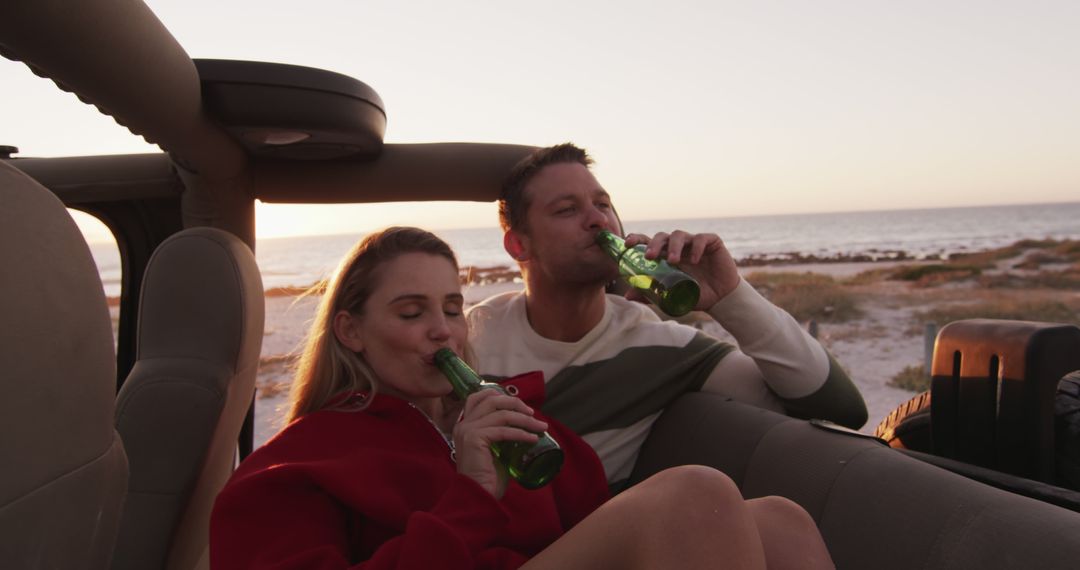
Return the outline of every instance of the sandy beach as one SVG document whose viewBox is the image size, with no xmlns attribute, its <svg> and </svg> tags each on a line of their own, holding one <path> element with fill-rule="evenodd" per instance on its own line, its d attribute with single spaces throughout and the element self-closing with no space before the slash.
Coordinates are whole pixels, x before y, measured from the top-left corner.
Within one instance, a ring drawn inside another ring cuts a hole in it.
<svg viewBox="0 0 1080 570">
<path fill-rule="evenodd" d="M 868 406 L 870 420 L 862 430 L 869 433 L 884 416 L 901 403 L 912 397 L 915 393 L 887 386 L 887 381 L 905 367 L 922 362 L 924 341 L 920 334 L 910 334 L 905 325 L 915 307 L 896 307 L 884 303 L 865 307 L 866 313 L 862 319 L 842 324 L 819 323 L 819 338 L 842 364 L 859 387 Z M 297 352 L 319 297 L 301 297 L 279 295 L 267 297 L 263 360 L 257 384 L 259 393 L 256 399 L 256 445 L 260 444 L 279 430 L 287 404 L 287 393 L 290 380 L 289 355 Z M 754 267 L 744 270 L 744 276 L 762 272 L 818 273 L 838 278 L 851 277 L 869 269 L 883 269 L 897 264 L 884 263 L 831 263 Z M 466 286 L 466 302 L 470 305 L 490 296 L 507 290 L 520 290 L 522 285 L 510 282 Z M 724 339 L 731 339 L 713 320 L 695 323 L 702 331 Z"/>
<path fill-rule="evenodd" d="M 1065 256 L 1048 254 L 1040 248 L 1021 247 L 1006 251 L 985 252 L 964 262 L 916 261 L 845 262 L 769 265 L 740 268 L 742 276 L 777 304 L 788 309 L 807 327 L 811 321 L 785 305 L 776 284 L 791 279 L 802 280 L 843 293 L 839 300 L 849 300 L 854 309 L 845 317 L 826 305 L 824 316 L 814 320 L 819 340 L 835 356 L 859 388 L 867 404 L 870 419 L 861 431 L 869 434 L 889 412 L 919 392 L 889 385 L 891 380 L 906 369 L 923 365 L 926 354 L 926 321 L 936 318 L 949 320 L 979 316 L 1075 322 L 1080 303 L 1075 245 L 1070 245 Z M 257 384 L 255 444 L 259 445 L 281 428 L 291 374 L 291 356 L 298 350 L 318 297 L 301 297 L 279 293 L 268 295 L 262 363 Z M 507 290 L 519 290 L 523 285 L 512 281 L 492 282 L 482 279 L 483 283 L 465 286 L 467 305 Z M 702 313 L 688 323 L 721 339 L 731 339 L 721 327 Z M 898 272 L 921 270 L 917 279 L 897 278 Z M 1064 313 L 1034 314 L 1030 313 L 1059 307 Z M 965 306 L 976 313 L 963 313 Z M 495 271 L 506 278 L 507 271 Z"/>
</svg>

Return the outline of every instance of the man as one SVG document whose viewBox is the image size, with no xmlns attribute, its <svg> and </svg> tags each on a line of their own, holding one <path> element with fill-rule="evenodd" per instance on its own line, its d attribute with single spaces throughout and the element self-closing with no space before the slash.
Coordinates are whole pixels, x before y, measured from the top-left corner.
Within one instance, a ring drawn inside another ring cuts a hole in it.
<svg viewBox="0 0 1080 570">
<path fill-rule="evenodd" d="M 617 489 L 629 476 L 640 448 L 658 414 L 683 392 L 703 390 L 794 416 L 822 418 L 857 429 L 866 421 L 866 404 L 848 377 L 816 340 L 809 336 L 790 315 L 761 297 L 740 275 L 722 240 L 716 234 L 660 233 L 650 239 L 637 233 L 626 236 L 628 245 L 647 243 L 646 258 L 663 257 L 697 279 L 702 289 L 697 309 L 706 311 L 738 341 L 739 348 L 706 335 L 689 326 L 661 319 L 647 306 L 606 292 L 604 287 L 618 275 L 615 262 L 593 242 L 595 234 L 604 228 L 619 234 L 619 222 L 609 196 L 589 170 L 592 161 L 585 151 L 569 143 L 539 150 L 516 166 L 504 186 L 499 208 L 505 249 L 520 264 L 525 290 L 497 295 L 472 308 L 468 315 L 481 374 L 499 378 L 529 370 L 542 370 L 547 378 L 545 412 L 583 436 L 599 454 L 610 484 Z"/>
</svg>

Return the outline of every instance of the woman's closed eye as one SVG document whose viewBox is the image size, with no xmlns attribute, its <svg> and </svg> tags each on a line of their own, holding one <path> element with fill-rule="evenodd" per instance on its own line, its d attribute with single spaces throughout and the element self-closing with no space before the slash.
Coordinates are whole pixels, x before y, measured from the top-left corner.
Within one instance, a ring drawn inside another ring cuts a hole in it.
<svg viewBox="0 0 1080 570">
<path fill-rule="evenodd" d="M 462 316 L 463 312 L 463 307 L 461 302 L 456 299 L 445 304 L 443 310 L 445 315 L 452 317 L 458 317 Z"/>
<path fill-rule="evenodd" d="M 405 320 L 411 320 L 419 318 L 424 315 L 426 309 L 422 307 L 417 306 L 400 310 L 398 316 Z M 445 306 L 442 310 L 444 315 L 454 318 L 463 316 L 463 309 L 460 304 L 455 303 Z"/>
<path fill-rule="evenodd" d="M 399 317 L 406 320 L 416 319 L 423 315 L 426 308 L 424 304 L 410 300 L 410 302 L 401 303 L 397 305 L 396 310 Z"/>
</svg>

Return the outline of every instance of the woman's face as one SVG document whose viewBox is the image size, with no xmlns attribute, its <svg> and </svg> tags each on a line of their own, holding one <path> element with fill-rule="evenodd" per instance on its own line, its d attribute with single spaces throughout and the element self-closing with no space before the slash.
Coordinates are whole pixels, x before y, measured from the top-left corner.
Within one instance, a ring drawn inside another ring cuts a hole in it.
<svg viewBox="0 0 1080 570">
<path fill-rule="evenodd" d="M 467 339 L 467 326 L 463 313 L 463 299 L 457 271 L 452 263 L 443 256 L 425 253 L 407 253 L 381 265 L 376 272 L 377 285 L 364 306 L 362 316 L 355 316 L 341 310 L 335 317 L 335 334 L 347 348 L 360 353 L 376 374 L 382 391 L 412 400 L 445 396 L 452 390 L 450 384 L 433 364 L 433 356 L 437 349 L 447 346 L 461 355 Z"/>
</svg>

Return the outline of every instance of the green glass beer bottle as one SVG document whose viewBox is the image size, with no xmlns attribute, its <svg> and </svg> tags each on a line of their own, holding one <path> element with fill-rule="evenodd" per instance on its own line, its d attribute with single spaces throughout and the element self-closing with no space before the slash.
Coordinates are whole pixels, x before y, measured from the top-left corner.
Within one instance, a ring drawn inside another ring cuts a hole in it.
<svg viewBox="0 0 1080 570">
<path fill-rule="evenodd" d="M 547 432 L 537 434 L 540 439 L 534 443 L 515 441 L 500 441 L 491 445 L 492 454 L 507 470 L 510 476 L 526 489 L 536 489 L 542 487 L 554 478 L 562 466 L 564 455 L 559 445 Z M 498 384 L 485 381 L 448 347 L 437 351 L 434 356 L 434 363 L 449 380 L 456 395 L 463 400 L 469 395 L 484 389 L 494 390 L 503 394 L 508 394 L 507 390 Z"/>
<path fill-rule="evenodd" d="M 639 244 L 631 248 L 627 248 L 623 239 L 605 230 L 599 232 L 595 238 L 598 245 L 612 257 L 618 264 L 620 274 L 628 284 L 636 289 L 668 315 L 675 317 L 682 316 L 694 309 L 700 297 L 700 287 L 693 278 L 662 260 L 650 260 L 645 258 L 645 244 Z"/>
</svg>

